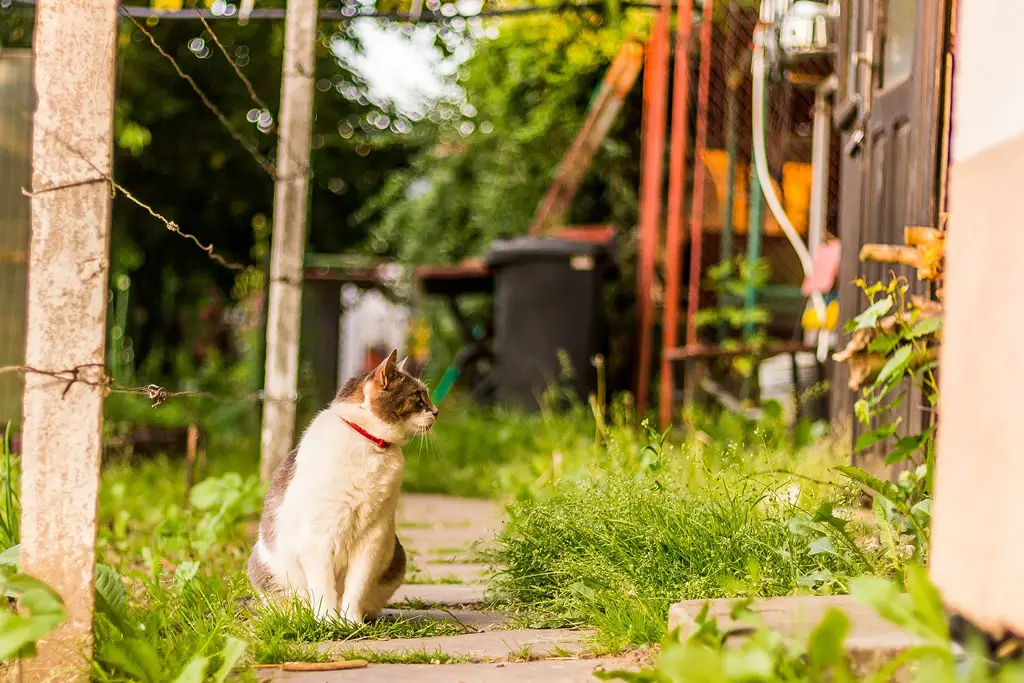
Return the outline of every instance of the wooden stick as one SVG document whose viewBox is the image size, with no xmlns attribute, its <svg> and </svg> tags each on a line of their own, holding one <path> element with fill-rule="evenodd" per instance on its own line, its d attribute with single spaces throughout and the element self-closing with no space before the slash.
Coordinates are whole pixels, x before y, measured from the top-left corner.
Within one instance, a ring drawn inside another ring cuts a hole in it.
<svg viewBox="0 0 1024 683">
<path fill-rule="evenodd" d="M 188 508 L 190 497 L 190 492 L 194 482 L 195 478 L 197 464 L 198 430 L 195 424 L 190 424 L 187 429 L 187 452 L 185 474 L 184 506 Z"/>
<path fill-rule="evenodd" d="M 919 254 L 917 248 L 913 247 L 881 244 L 864 244 L 859 253 L 859 260 L 864 261 L 870 261 L 888 263 L 896 263 L 918 267 L 919 261 Z"/>
<path fill-rule="evenodd" d="M 941 230 L 928 226 L 905 226 L 904 231 L 904 240 L 907 246 L 924 246 L 945 238 Z"/>
<path fill-rule="evenodd" d="M 281 667 L 283 671 L 298 672 L 310 672 L 333 671 L 364 668 L 368 666 L 368 661 L 361 659 L 350 660 L 330 662 L 286 662 Z"/>
</svg>

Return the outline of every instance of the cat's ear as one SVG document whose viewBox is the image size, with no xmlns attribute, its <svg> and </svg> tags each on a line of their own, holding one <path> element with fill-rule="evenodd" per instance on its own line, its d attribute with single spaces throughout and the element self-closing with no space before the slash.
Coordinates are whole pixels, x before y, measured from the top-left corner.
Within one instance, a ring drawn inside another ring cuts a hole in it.
<svg viewBox="0 0 1024 683">
<path fill-rule="evenodd" d="M 397 367 L 396 363 L 397 353 L 395 349 L 388 356 L 373 372 L 373 380 L 380 389 L 387 389 L 388 385 L 395 377 L 397 373 Z"/>
<path fill-rule="evenodd" d="M 406 355 L 397 365 L 398 370 L 404 373 L 408 372 L 407 368 L 408 360 L 410 359 Z"/>
</svg>

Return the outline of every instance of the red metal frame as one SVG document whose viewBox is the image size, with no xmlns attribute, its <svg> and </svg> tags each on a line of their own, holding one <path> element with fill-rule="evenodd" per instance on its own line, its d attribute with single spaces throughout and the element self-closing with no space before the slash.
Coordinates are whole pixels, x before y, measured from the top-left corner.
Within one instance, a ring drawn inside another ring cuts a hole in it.
<svg viewBox="0 0 1024 683">
<path fill-rule="evenodd" d="M 668 43 L 672 0 L 662 0 L 661 7 L 652 25 L 645 64 L 644 85 L 644 109 L 642 139 L 642 167 L 638 250 L 637 293 L 639 316 L 636 407 L 639 415 L 646 414 L 651 373 L 654 312 L 652 293 L 654 288 L 656 255 L 658 250 L 667 112 L 668 67 L 669 55 Z"/>
<path fill-rule="evenodd" d="M 685 233 L 682 228 L 686 179 L 686 151 L 688 127 L 689 81 L 689 47 L 692 24 L 692 0 L 678 0 L 677 17 L 670 148 L 666 248 L 666 287 L 664 311 L 659 410 L 659 421 L 663 430 L 670 424 L 674 386 L 671 360 L 667 352 L 678 345 L 680 289 L 680 264 Z"/>
<path fill-rule="evenodd" d="M 705 174 L 704 154 L 707 136 L 710 69 L 710 61 L 713 21 L 713 0 L 704 0 L 700 38 L 701 44 L 701 57 L 698 88 L 698 114 L 695 147 L 694 170 L 694 187 L 691 208 L 691 262 L 688 293 L 686 338 L 688 346 L 696 345 L 697 339 L 697 331 L 695 322 L 698 309 L 700 288 Z"/>
</svg>

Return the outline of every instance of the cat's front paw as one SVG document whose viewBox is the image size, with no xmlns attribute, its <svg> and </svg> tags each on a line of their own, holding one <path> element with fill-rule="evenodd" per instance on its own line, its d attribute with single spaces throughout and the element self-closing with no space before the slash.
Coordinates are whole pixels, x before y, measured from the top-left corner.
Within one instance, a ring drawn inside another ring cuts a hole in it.
<svg viewBox="0 0 1024 683">
<path fill-rule="evenodd" d="M 360 625 L 364 623 L 365 615 L 362 610 L 360 610 L 352 606 L 342 606 L 340 613 L 340 619 L 344 622 Z"/>
</svg>

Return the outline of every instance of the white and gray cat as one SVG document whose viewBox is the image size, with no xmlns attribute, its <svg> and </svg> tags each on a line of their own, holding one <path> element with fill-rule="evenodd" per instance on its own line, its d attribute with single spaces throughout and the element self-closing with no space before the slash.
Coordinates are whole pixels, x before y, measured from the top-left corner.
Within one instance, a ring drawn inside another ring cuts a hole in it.
<svg viewBox="0 0 1024 683">
<path fill-rule="evenodd" d="M 276 470 L 264 501 L 258 539 L 248 563 L 249 578 L 256 591 L 265 598 L 286 600 L 296 595 L 307 600 L 320 618 L 334 615 L 353 622 L 376 617 L 401 584 L 406 572 L 406 554 L 395 532 L 395 517 L 404 464 L 401 448 L 413 435 L 426 433 L 432 426 L 438 414 L 423 383 L 406 372 L 406 359 L 397 364 L 394 350 L 373 372 L 348 380 L 329 406 L 315 417 L 294 449 Z"/>
</svg>

